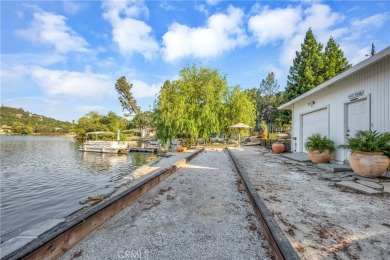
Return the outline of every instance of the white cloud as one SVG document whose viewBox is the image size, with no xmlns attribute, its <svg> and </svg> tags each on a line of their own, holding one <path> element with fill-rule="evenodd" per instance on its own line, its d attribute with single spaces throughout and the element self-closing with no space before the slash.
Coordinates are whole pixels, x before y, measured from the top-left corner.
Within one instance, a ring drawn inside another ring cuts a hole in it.
<svg viewBox="0 0 390 260">
<path fill-rule="evenodd" d="M 388 13 L 382 13 L 380 14 L 376 14 L 365 18 L 360 20 L 356 20 L 352 21 L 351 25 L 356 29 L 365 29 L 375 27 L 381 27 L 388 18 Z"/>
<path fill-rule="evenodd" d="M 150 59 L 154 57 L 159 48 L 158 44 L 151 34 L 152 28 L 142 20 L 133 19 L 143 15 L 148 16 L 149 14 L 148 10 L 142 1 L 119 1 L 111 0 L 103 3 L 102 7 L 106 10 L 103 14 L 104 19 L 110 22 L 113 28 L 112 33 L 113 41 L 118 44 L 119 49 L 122 53 L 130 55 L 136 52 L 141 53 L 145 58 Z M 127 16 L 124 18 L 121 16 Z"/>
<path fill-rule="evenodd" d="M 81 11 L 87 7 L 88 6 L 84 3 L 80 3 L 73 1 L 65 1 L 67 0 L 63 1 L 63 7 L 65 12 L 69 14 L 73 15 Z"/>
<path fill-rule="evenodd" d="M 317 38 L 321 42 L 326 42 L 331 35 L 335 37 L 332 29 L 337 23 L 343 20 L 343 17 L 339 14 L 332 11 L 328 5 L 320 4 L 314 4 L 307 8 L 304 12 L 304 20 L 300 24 L 300 28 L 298 29 L 302 32 L 305 32 L 311 27 Z"/>
<path fill-rule="evenodd" d="M 18 18 L 23 18 L 24 17 L 24 13 L 21 11 L 16 11 L 16 14 Z"/>
<path fill-rule="evenodd" d="M 152 97 L 153 97 L 159 92 L 162 85 L 163 84 L 148 84 L 142 81 L 138 80 L 131 80 L 133 81 L 129 82 L 133 84 L 132 93 L 135 98 Z"/>
<path fill-rule="evenodd" d="M 31 77 L 43 90 L 46 95 L 53 96 L 60 95 L 64 97 L 75 98 L 88 98 L 97 99 L 113 92 L 114 87 L 113 81 L 109 76 L 102 74 L 96 74 L 89 72 L 84 72 L 86 73 L 61 70 L 50 70 L 40 67 L 33 67 L 31 70 Z"/>
<path fill-rule="evenodd" d="M 266 6 L 261 12 L 261 13 L 250 18 L 248 22 L 248 26 L 249 30 L 253 33 L 257 40 L 259 44 L 264 45 L 273 42 L 277 40 L 284 40 L 290 38 L 293 34 L 302 14 L 300 8 L 293 8 L 289 7 L 285 9 L 270 9 Z"/>
<path fill-rule="evenodd" d="M 16 33 L 19 36 L 35 43 L 47 44 L 54 46 L 55 50 L 60 53 L 77 52 L 84 52 L 88 51 L 87 49 L 88 43 L 81 37 L 69 27 L 66 24 L 66 17 L 59 15 L 42 11 L 33 13 L 34 19 L 31 23 L 30 28 L 26 29 L 17 30 Z"/>
<path fill-rule="evenodd" d="M 159 6 L 161 6 L 159 7 L 167 11 L 171 11 L 177 9 L 167 1 L 161 1 Z"/>
<path fill-rule="evenodd" d="M 340 39 L 340 45 L 349 61 L 353 64 L 357 64 L 367 58 L 366 55 L 370 56 L 372 42 L 377 43 L 377 39 L 373 33 L 383 27 L 384 23 L 389 19 L 389 13 L 379 13 L 374 15 L 350 21 L 350 26 L 351 30 L 346 36 Z"/>
<path fill-rule="evenodd" d="M 230 51 L 239 46 L 244 46 L 247 42 L 247 37 L 243 25 L 243 18 L 244 14 L 241 9 L 229 6 L 226 13 L 218 13 L 209 17 L 205 27 L 192 28 L 178 23 L 173 23 L 163 37 L 163 41 L 165 46 L 163 50 L 165 61 L 172 62 L 183 57 L 190 56 L 200 58 L 211 57 L 215 57 L 224 53 Z"/>
<path fill-rule="evenodd" d="M 252 13 L 258 11 L 249 20 L 248 25 L 249 29 L 253 34 L 259 45 L 265 45 L 278 41 L 282 41 L 282 46 L 279 57 L 280 64 L 285 68 L 291 67 L 296 51 L 300 51 L 300 46 L 303 42 L 307 30 L 311 28 L 318 42 L 326 43 L 331 35 L 335 38 L 343 36 L 347 33 L 347 28 L 342 27 L 334 28 L 338 23 L 344 19 L 339 13 L 333 12 L 329 6 L 319 3 L 310 3 L 308 6 L 304 5 L 299 5 L 295 7 L 291 7 L 272 9 L 266 7 L 262 9 L 258 6 L 252 9 Z"/>
<path fill-rule="evenodd" d="M 223 0 L 206 0 L 206 2 L 210 5 L 216 5 Z"/>
</svg>

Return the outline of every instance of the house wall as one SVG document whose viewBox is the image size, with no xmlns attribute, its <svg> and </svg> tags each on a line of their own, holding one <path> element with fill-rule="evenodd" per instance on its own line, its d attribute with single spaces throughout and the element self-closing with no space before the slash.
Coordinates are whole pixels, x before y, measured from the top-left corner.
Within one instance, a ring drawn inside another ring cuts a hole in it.
<svg viewBox="0 0 390 260">
<path fill-rule="evenodd" d="M 345 133 L 346 129 L 346 104 L 350 102 L 348 95 L 364 89 L 364 96 L 358 98 L 367 98 L 370 102 L 370 115 L 371 129 L 381 132 L 390 132 L 390 58 L 389 56 L 359 71 L 340 81 L 293 104 L 293 127 L 292 131 L 293 142 L 291 146 L 293 151 L 302 152 L 303 144 L 300 136 L 302 115 L 322 108 L 328 107 L 329 111 L 329 138 L 333 140 L 336 145 L 343 144 L 346 139 Z M 345 151 L 341 150 L 336 150 L 333 160 L 344 161 L 347 155 Z M 307 104 L 312 101 L 316 101 L 314 105 L 310 106 Z"/>
</svg>

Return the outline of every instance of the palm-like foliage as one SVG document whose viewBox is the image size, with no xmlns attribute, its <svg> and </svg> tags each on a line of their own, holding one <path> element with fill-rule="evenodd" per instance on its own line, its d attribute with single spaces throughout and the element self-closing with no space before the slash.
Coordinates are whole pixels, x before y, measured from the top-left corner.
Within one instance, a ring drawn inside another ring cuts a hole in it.
<svg viewBox="0 0 390 260">
<path fill-rule="evenodd" d="M 349 149 L 353 152 L 357 151 L 368 152 L 381 152 L 390 157 L 390 132 L 380 133 L 375 130 L 371 130 L 367 131 L 357 131 L 356 136 L 348 139 L 346 144 L 338 146 L 340 148 Z"/>
<path fill-rule="evenodd" d="M 305 148 L 308 150 L 319 150 L 320 153 L 325 152 L 323 151 L 328 150 L 331 152 L 335 150 L 334 143 L 334 142 L 325 136 L 324 137 L 320 137 L 322 136 L 318 134 L 314 135 L 313 135 L 307 138 L 307 140 L 305 143 Z"/>
</svg>

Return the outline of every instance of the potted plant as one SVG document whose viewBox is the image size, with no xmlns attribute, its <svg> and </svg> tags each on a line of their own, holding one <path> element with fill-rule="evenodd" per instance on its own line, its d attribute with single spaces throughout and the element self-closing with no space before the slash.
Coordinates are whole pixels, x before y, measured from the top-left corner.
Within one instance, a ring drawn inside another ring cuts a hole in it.
<svg viewBox="0 0 390 260">
<path fill-rule="evenodd" d="M 368 131 L 357 131 L 356 136 L 348 139 L 346 144 L 338 146 L 339 148 L 350 149 L 351 151 L 348 157 L 348 160 L 354 172 L 359 175 L 366 177 L 378 177 L 386 173 L 390 163 L 390 132 L 380 133 L 375 130 L 370 130 Z"/>
<path fill-rule="evenodd" d="M 262 120 L 260 125 L 262 129 L 262 133 L 261 137 L 262 139 L 266 139 L 268 134 L 268 126 L 264 120 Z"/>
<path fill-rule="evenodd" d="M 310 160 L 314 163 L 328 163 L 332 157 L 332 153 L 335 149 L 334 142 L 325 136 L 321 137 L 318 133 L 307 138 L 307 140 L 305 143 L 305 147 L 309 152 L 309 156 Z"/>
</svg>

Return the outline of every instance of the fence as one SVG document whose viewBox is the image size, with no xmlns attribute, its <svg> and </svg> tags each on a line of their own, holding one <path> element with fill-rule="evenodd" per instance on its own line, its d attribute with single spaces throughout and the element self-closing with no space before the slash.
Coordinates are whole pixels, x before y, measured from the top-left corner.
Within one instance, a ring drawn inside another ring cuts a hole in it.
<svg viewBox="0 0 390 260">
<path fill-rule="evenodd" d="M 280 139 L 261 139 L 260 141 L 260 145 L 269 149 L 273 148 L 272 147 L 272 144 L 276 142 L 282 140 Z M 283 142 L 285 145 L 286 150 L 287 152 L 291 152 L 291 139 L 284 139 Z"/>
</svg>

